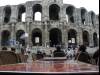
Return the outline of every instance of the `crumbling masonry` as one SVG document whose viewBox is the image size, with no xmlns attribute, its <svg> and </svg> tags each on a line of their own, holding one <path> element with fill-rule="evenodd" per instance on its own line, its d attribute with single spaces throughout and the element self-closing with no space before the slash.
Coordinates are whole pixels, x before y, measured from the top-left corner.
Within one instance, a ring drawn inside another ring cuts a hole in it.
<svg viewBox="0 0 100 75">
<path fill-rule="evenodd" d="M 2 6 L 0 8 L 0 46 L 11 46 L 11 41 L 9 40 L 16 40 L 17 42 L 18 43 L 23 45 L 21 46 L 25 46 L 26 44 L 30 46 L 40 46 L 44 47 L 48 45 L 51 47 L 55 46 L 56 45 L 62 45 L 66 46 L 71 45 L 79 45 L 84 44 L 88 46 L 94 47 L 98 46 L 99 42 L 99 15 L 97 15 L 92 11 L 88 11 L 83 7 L 79 8 L 75 8 L 73 5 L 69 4 L 63 4 L 63 1 L 61 0 L 38 0 L 34 1 L 29 1 L 23 4 L 16 5 L 12 5 Z M 36 15 L 37 11 L 38 12 L 41 14 L 40 18 L 42 19 L 38 21 L 35 19 Z M 21 37 L 24 33 L 28 33 L 28 38 L 22 39 Z M 25 18 L 25 22 L 22 21 L 22 14 L 24 13 L 26 14 Z"/>
</svg>

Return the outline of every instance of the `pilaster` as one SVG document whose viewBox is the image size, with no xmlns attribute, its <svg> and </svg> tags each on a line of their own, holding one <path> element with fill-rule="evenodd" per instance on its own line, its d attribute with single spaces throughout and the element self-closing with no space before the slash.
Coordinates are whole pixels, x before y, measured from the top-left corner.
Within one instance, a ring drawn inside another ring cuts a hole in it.
<svg viewBox="0 0 100 75">
<path fill-rule="evenodd" d="M 49 35 L 49 34 L 47 26 L 47 22 L 46 22 L 42 25 L 44 25 L 43 30 L 43 31 L 42 35 L 43 33 L 42 38 L 42 44 L 44 47 L 48 47 L 46 46 L 50 44 Z"/>
<path fill-rule="evenodd" d="M 81 25 L 81 10 L 76 8 L 75 10 L 74 17 L 75 22 L 77 25 Z"/>
<path fill-rule="evenodd" d="M 16 23 L 17 21 L 17 13 L 18 15 L 17 10 L 18 12 L 17 6 L 11 6 L 12 14 L 11 12 L 10 22 L 12 23 Z"/>
<path fill-rule="evenodd" d="M 33 20 L 33 12 L 32 5 L 29 1 L 27 4 L 26 2 L 26 22 L 32 22 Z"/>
<path fill-rule="evenodd" d="M 93 39 L 93 34 L 90 30 L 89 35 L 89 46 L 92 47 L 93 47 L 93 42 L 94 44 Z"/>
</svg>

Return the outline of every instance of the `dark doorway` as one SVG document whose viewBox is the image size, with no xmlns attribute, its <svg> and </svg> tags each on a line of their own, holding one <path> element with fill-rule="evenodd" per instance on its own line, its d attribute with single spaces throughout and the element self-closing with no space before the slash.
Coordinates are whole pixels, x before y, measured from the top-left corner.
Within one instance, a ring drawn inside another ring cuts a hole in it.
<svg viewBox="0 0 100 75">
<path fill-rule="evenodd" d="M 62 35 L 61 30 L 60 30 L 56 28 L 53 29 L 52 30 L 51 28 L 49 37 L 50 39 L 50 47 L 53 47 L 57 45 L 61 45 L 62 41 Z"/>
<path fill-rule="evenodd" d="M 73 23 L 74 23 L 74 18 L 73 14 L 75 9 L 73 6 L 68 6 L 66 9 L 66 15 L 68 15 L 68 20 Z"/>
<path fill-rule="evenodd" d="M 20 38 L 26 33 L 22 30 L 18 30 L 16 34 L 16 41 L 18 41 L 20 45 L 21 44 L 23 45 L 21 46 L 25 46 L 25 39 L 23 38 L 24 39 Z"/>
<path fill-rule="evenodd" d="M 82 8 L 81 11 L 81 20 L 82 24 L 85 24 L 85 21 L 86 9 Z"/>
<path fill-rule="evenodd" d="M 77 45 L 77 39 L 76 41 L 77 33 L 74 29 L 70 29 L 68 32 L 68 47 L 75 46 Z"/>
<path fill-rule="evenodd" d="M 59 16 L 60 8 L 58 5 L 54 4 L 52 4 L 49 8 L 49 14 L 50 20 L 59 20 Z"/>
<path fill-rule="evenodd" d="M 1 34 L 1 46 L 9 46 L 11 44 L 9 43 L 10 37 L 10 32 L 8 30 L 4 30 Z"/>
<path fill-rule="evenodd" d="M 36 30 L 35 28 L 32 32 L 32 40 L 33 46 L 38 46 L 36 45 L 41 46 L 42 46 L 42 34 L 41 30 L 37 28 Z"/>
<path fill-rule="evenodd" d="M 24 5 L 19 5 L 18 8 L 18 22 L 22 22 L 24 12 L 25 13 L 26 13 L 26 9 Z M 25 19 L 25 18 L 24 17 L 24 19 Z"/>
<path fill-rule="evenodd" d="M 87 31 L 83 31 L 83 44 L 87 46 L 89 46 L 89 33 Z"/>
<path fill-rule="evenodd" d="M 93 35 L 94 47 L 97 47 L 98 46 L 98 42 L 97 33 L 94 33 Z"/>
<path fill-rule="evenodd" d="M 94 26 L 94 22 L 95 14 L 92 10 L 91 13 L 91 21 Z"/>
<path fill-rule="evenodd" d="M 5 14 L 4 17 L 4 23 L 8 23 L 10 21 L 11 13 L 11 7 L 10 6 L 6 6 L 4 9 L 5 12 L 3 13 Z"/>
</svg>

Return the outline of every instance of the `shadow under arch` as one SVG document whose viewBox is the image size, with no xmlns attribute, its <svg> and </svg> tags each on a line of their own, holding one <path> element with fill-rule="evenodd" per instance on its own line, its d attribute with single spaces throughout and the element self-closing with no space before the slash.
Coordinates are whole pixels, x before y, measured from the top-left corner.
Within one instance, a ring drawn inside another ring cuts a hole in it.
<svg viewBox="0 0 100 75">
<path fill-rule="evenodd" d="M 68 15 L 68 21 L 72 22 L 73 24 L 74 22 L 74 18 L 73 14 L 74 14 L 75 7 L 70 5 L 70 7 L 69 5 L 66 9 L 66 15 Z"/>
<path fill-rule="evenodd" d="M 62 43 L 62 34 L 61 30 L 57 28 L 54 28 L 50 30 L 49 33 L 50 33 L 49 36 L 50 43 L 50 47 L 53 47 L 57 45 L 61 45 Z"/>
<path fill-rule="evenodd" d="M 94 47 L 97 47 L 98 46 L 98 42 L 97 33 L 95 32 L 94 31 L 93 35 Z"/>
<path fill-rule="evenodd" d="M 50 20 L 59 20 L 59 16 L 60 8 L 57 4 L 53 4 L 49 6 L 49 16 Z"/>
<path fill-rule="evenodd" d="M 87 10 L 85 8 L 81 8 L 81 20 L 82 24 L 85 24 L 86 18 L 86 14 Z"/>
<path fill-rule="evenodd" d="M 23 20 L 22 21 L 23 17 L 23 14 L 27 13 L 26 12 L 26 7 L 23 5 L 19 5 L 18 8 L 18 22 L 22 22 Z M 24 18 L 25 20 L 25 17 Z"/>
<path fill-rule="evenodd" d="M 5 31 L 2 31 L 1 36 L 1 46 L 9 46 L 11 44 L 9 42 L 11 33 L 7 30 L 3 30 Z"/>
<path fill-rule="evenodd" d="M 4 23 L 8 23 L 10 20 L 11 14 L 12 10 L 11 12 L 11 7 L 10 6 L 6 6 L 4 9 Z"/>
<path fill-rule="evenodd" d="M 42 46 L 42 31 L 38 28 L 37 28 L 33 30 L 32 33 L 32 40 L 31 38 L 33 46 L 38 46 L 36 45 L 41 46 Z"/>
<path fill-rule="evenodd" d="M 77 31 L 74 29 L 70 29 L 68 32 L 68 47 L 72 46 L 76 46 L 77 44 Z"/>
<path fill-rule="evenodd" d="M 88 31 L 83 31 L 83 44 L 87 46 L 89 46 L 89 35 Z"/>
<path fill-rule="evenodd" d="M 23 30 L 18 30 L 16 33 L 16 41 L 18 41 L 20 45 L 21 43 L 23 47 L 24 45 L 25 47 L 25 38 L 22 39 L 21 37 L 25 34 L 25 31 Z"/>
</svg>

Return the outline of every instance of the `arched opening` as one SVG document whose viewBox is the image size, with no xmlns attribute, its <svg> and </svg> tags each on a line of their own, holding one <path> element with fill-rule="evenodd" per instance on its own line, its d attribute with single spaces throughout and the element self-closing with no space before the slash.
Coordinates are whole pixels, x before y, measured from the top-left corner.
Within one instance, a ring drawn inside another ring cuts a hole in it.
<svg viewBox="0 0 100 75">
<path fill-rule="evenodd" d="M 91 12 L 91 19 L 93 26 L 94 24 L 94 20 L 95 16 L 94 12 Z"/>
<path fill-rule="evenodd" d="M 85 24 L 85 20 L 86 10 L 85 9 L 81 9 L 81 20 L 82 24 Z"/>
<path fill-rule="evenodd" d="M 33 46 L 38 46 L 36 45 L 41 46 L 42 46 L 42 33 L 40 29 L 37 28 L 33 30 L 32 33 L 32 40 Z"/>
<path fill-rule="evenodd" d="M 1 37 L 1 46 L 9 46 L 10 44 L 9 39 L 10 41 L 10 32 L 8 30 L 4 30 L 3 32 L 2 30 Z"/>
<path fill-rule="evenodd" d="M 98 46 L 98 42 L 97 33 L 94 33 L 93 35 L 94 47 L 97 47 Z"/>
<path fill-rule="evenodd" d="M 10 6 L 6 6 L 4 9 L 4 15 L 5 13 L 4 18 L 4 23 L 8 23 L 10 21 L 11 13 L 11 7 Z"/>
<path fill-rule="evenodd" d="M 62 34 L 61 30 L 57 29 L 58 28 L 54 28 L 50 30 L 49 39 L 50 37 L 49 41 L 50 39 L 50 47 L 53 47 L 57 45 L 61 45 L 62 43 Z"/>
<path fill-rule="evenodd" d="M 41 19 L 42 7 L 40 4 L 37 4 L 33 6 L 33 21 L 41 21 Z"/>
<path fill-rule="evenodd" d="M 74 11 L 75 8 L 72 6 L 70 6 L 66 8 L 66 14 L 68 17 L 68 21 L 72 22 L 73 23 L 74 23 L 74 19 L 73 15 Z"/>
<path fill-rule="evenodd" d="M 41 21 L 41 13 L 40 12 L 36 12 L 35 15 L 35 21 Z"/>
<path fill-rule="evenodd" d="M 25 22 L 25 18 L 26 12 L 25 14 L 26 10 L 26 9 L 24 5 L 19 5 L 18 10 L 18 22 Z"/>
<path fill-rule="evenodd" d="M 68 32 L 68 47 L 76 46 L 77 45 L 77 41 L 76 36 L 77 38 L 77 33 L 74 29 L 70 29 Z"/>
<path fill-rule="evenodd" d="M 89 46 L 89 33 L 87 31 L 83 31 L 83 44 L 87 46 Z"/>
<path fill-rule="evenodd" d="M 57 4 L 52 4 L 51 6 L 50 4 L 49 10 L 49 14 L 50 20 L 59 20 L 59 16 L 60 8 Z"/>
<path fill-rule="evenodd" d="M 18 30 L 16 33 L 16 41 L 19 42 L 20 45 L 25 46 L 25 38 L 23 38 L 21 37 L 25 34 L 24 30 Z"/>
</svg>

